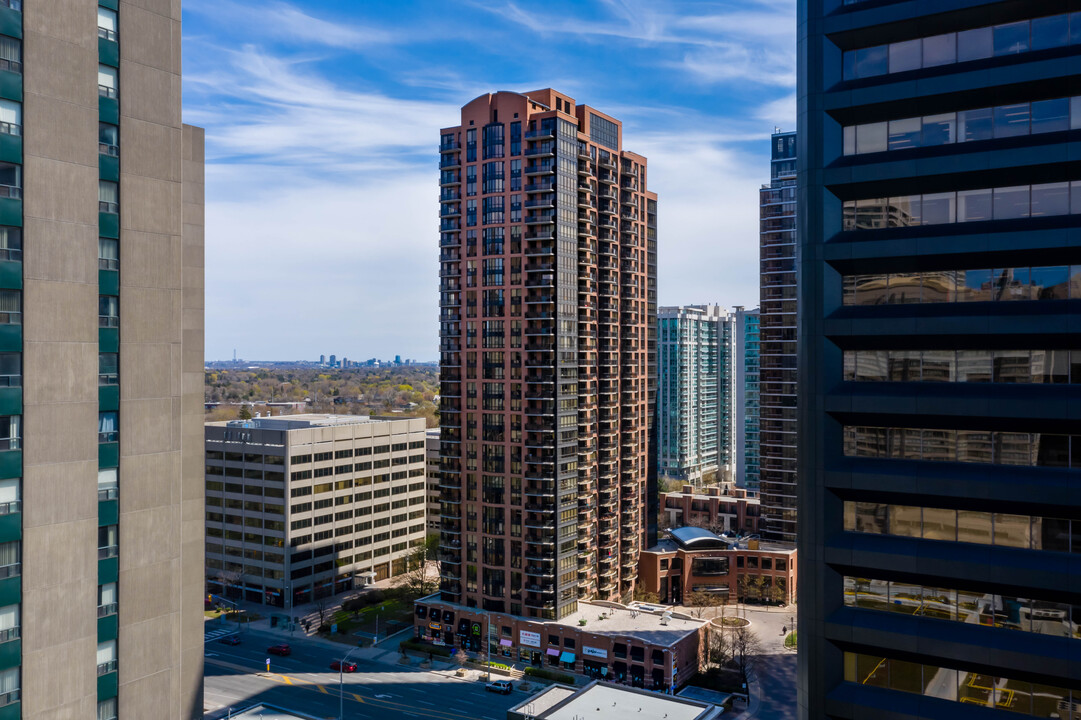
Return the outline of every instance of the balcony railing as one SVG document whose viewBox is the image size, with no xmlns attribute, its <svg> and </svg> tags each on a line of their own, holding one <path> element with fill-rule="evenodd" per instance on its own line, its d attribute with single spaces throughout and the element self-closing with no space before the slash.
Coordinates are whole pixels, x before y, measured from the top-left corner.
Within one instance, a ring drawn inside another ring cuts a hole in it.
<svg viewBox="0 0 1081 720">
<path fill-rule="evenodd" d="M 3 503 L 0 503 L 0 515 L 7 515 L 17 513 L 21 511 L 21 501 L 17 500 Z"/>
<path fill-rule="evenodd" d="M 21 561 L 0 567 L 0 578 L 6 578 L 21 576 Z"/>
<path fill-rule="evenodd" d="M 116 500 L 118 497 L 118 487 L 109 487 L 107 488 L 98 488 L 98 500 L 101 501 Z"/>
<path fill-rule="evenodd" d="M 21 696 L 20 693 L 20 689 L 15 689 L 4 693 L 0 693 L 0 707 L 7 706 L 19 701 Z"/>
<path fill-rule="evenodd" d="M 97 665 L 97 673 L 98 677 L 117 671 L 117 660 L 111 660 Z"/>
<path fill-rule="evenodd" d="M 116 615 L 118 611 L 118 604 L 114 602 L 98 606 L 97 611 L 97 615 L 99 618 Z"/>
<path fill-rule="evenodd" d="M 117 88 L 99 84 L 98 89 L 99 96 L 109 98 L 115 99 L 118 97 Z M 2 63 L 0 63 L 0 69 L 3 69 Z"/>
<path fill-rule="evenodd" d="M 116 31 L 111 29 L 105 28 L 98 26 L 98 37 L 113 42 L 117 42 L 118 38 Z"/>
<path fill-rule="evenodd" d="M 113 546 L 101 547 L 98 548 L 98 560 L 118 557 L 118 545 L 111 545 Z"/>
</svg>

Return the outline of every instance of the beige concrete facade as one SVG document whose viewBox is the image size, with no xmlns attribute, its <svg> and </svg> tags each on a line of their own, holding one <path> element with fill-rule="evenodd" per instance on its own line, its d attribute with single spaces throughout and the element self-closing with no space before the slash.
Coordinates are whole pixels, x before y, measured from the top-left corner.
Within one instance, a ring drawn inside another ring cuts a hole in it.
<svg viewBox="0 0 1081 720">
<path fill-rule="evenodd" d="M 180 2 L 119 1 L 119 145 L 120 225 L 118 410 L 118 459 L 100 465 L 117 468 L 117 483 L 110 496 L 99 495 L 99 413 L 107 403 L 99 397 L 99 204 L 99 35 L 96 3 L 38 0 L 23 7 L 22 128 L 22 420 L 20 656 L 19 715 L 36 720 L 98 717 L 98 701 L 116 699 L 118 718 L 184 720 L 202 717 L 202 594 L 203 133 L 180 123 Z M 117 526 L 117 540 L 109 556 L 118 596 L 104 615 L 99 605 L 100 561 L 99 524 Z M 100 619 L 115 616 L 116 663 L 103 674 L 99 660 Z"/>
<path fill-rule="evenodd" d="M 404 573 L 411 550 L 424 543 L 426 510 L 425 422 L 423 418 L 386 419 L 363 416 L 304 414 L 205 424 L 206 520 L 206 585 L 208 592 L 286 609 Z"/>
</svg>

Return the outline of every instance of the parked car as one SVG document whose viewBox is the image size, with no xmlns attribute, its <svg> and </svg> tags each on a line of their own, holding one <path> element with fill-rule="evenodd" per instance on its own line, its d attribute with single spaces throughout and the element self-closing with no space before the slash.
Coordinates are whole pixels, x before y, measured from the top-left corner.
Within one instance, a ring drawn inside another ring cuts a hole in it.
<svg viewBox="0 0 1081 720">
<path fill-rule="evenodd" d="M 357 667 L 356 663 L 346 661 L 343 663 L 340 661 L 333 661 L 330 666 L 330 670 L 337 671 L 344 673 L 352 673 L 356 671 Z"/>
<path fill-rule="evenodd" d="M 267 651 L 269 654 L 281 656 L 287 656 L 291 655 L 291 649 L 289 645 L 284 643 L 282 644 L 276 645 L 269 647 Z"/>
<path fill-rule="evenodd" d="M 220 643 L 228 645 L 233 646 L 241 644 L 241 640 L 240 636 L 236 634 L 232 634 L 221 638 L 219 641 Z"/>
<path fill-rule="evenodd" d="M 486 684 L 485 688 L 487 691 L 505 694 L 510 694 L 513 689 L 512 683 L 507 680 L 498 680 Z"/>
</svg>

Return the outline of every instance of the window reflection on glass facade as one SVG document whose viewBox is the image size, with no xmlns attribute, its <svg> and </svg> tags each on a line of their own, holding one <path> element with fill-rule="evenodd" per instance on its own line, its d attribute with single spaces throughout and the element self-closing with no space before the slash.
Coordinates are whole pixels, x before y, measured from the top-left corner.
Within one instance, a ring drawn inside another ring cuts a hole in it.
<svg viewBox="0 0 1081 720">
<path fill-rule="evenodd" d="M 924 116 L 895 119 L 889 121 L 847 126 L 843 127 L 844 145 L 843 155 L 856 155 L 969 142 L 1063 131 L 1081 125 L 1081 97 L 1064 97 L 1055 99 L 974 109 Z"/>
<path fill-rule="evenodd" d="M 1053 350 L 876 350 L 844 351 L 844 377 L 845 381 L 866 382 L 990 382 L 1014 384 L 1032 383 L 1039 384 L 1081 384 L 1081 350 Z"/>
<path fill-rule="evenodd" d="M 848 306 L 870 306 L 888 304 L 929 304 L 934 303 L 1081 299 L 1081 266 L 1005 268 L 846 275 L 842 280 L 842 304 Z"/>
<path fill-rule="evenodd" d="M 1051 434 L 942 429 L 894 428 L 859 426 L 845 426 L 843 436 L 843 448 L 845 456 L 871 458 L 973 463 L 1035 467 L 1081 467 L 1081 436 Z M 1044 453 L 1038 449 L 1045 444 L 1048 448 Z"/>
<path fill-rule="evenodd" d="M 995 57 L 1001 57 L 1081 43 L 1081 13 L 1074 12 L 978 28 L 847 51 L 842 54 L 842 78 L 846 81 Z M 845 4 L 856 4 L 851 0 L 846 0 Z"/>
<path fill-rule="evenodd" d="M 895 580 L 884 580 L 847 576 L 843 578 L 844 590 L 844 604 L 848 607 L 995 627 L 1051 636 L 1081 639 L 1081 627 L 1074 618 L 1081 617 L 1081 606 L 1052 600 L 1042 600 L 975 591 L 923 586 Z"/>
<path fill-rule="evenodd" d="M 977 189 L 951 192 L 843 201 L 842 209 L 842 229 L 848 231 L 921 226 L 1058 216 L 1081 213 L 1081 181 L 1068 183 L 1062 182 L 1022 186 Z"/>
</svg>

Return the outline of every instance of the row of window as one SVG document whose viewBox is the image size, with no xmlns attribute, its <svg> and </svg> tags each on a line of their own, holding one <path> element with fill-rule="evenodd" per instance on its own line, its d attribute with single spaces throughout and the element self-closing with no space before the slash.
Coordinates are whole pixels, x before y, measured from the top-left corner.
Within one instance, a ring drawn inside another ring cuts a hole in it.
<svg viewBox="0 0 1081 720">
<path fill-rule="evenodd" d="M 943 145 L 1061 131 L 1081 128 L 1081 96 L 1006 105 L 850 126 L 843 128 L 843 153 L 847 156 Z"/>
<path fill-rule="evenodd" d="M 1062 216 L 1081 213 L 1081 181 L 1074 181 L 970 190 L 881 198 L 874 198 L 843 201 L 842 227 L 845 231 L 940 225 L 947 224 Z"/>
<path fill-rule="evenodd" d="M 1044 684 L 987 675 L 981 672 L 927 665 L 878 656 L 844 652 L 844 678 L 849 682 L 984 707 L 991 707 L 1013 713 L 1043 718 L 1073 715 L 1067 708 L 1077 707 L 1076 703 L 1081 703 L 1081 693 Z"/>
<path fill-rule="evenodd" d="M 1032 267 L 865 274 L 844 276 L 842 288 L 842 304 L 846 306 L 872 306 L 894 304 L 924 304 L 1026 300 L 1061 300 L 1081 298 L 1081 266 L 1055 266 L 1051 267 Z"/>
<path fill-rule="evenodd" d="M 844 456 L 853 457 L 900 459 L 940 462 L 956 462 L 1036 467 L 1081 468 L 1081 436 L 1017 432 L 997 432 L 977 430 L 930 429 L 886 427 L 844 426 Z"/>
<path fill-rule="evenodd" d="M 872 502 L 844 501 L 843 528 L 848 532 L 916 538 L 941 541 L 1037 550 L 1081 554 L 1081 521 L 1046 517 L 942 508 L 910 506 Z"/>
<path fill-rule="evenodd" d="M 424 449 L 424 441 L 412 441 L 372 447 L 349 448 L 310 454 L 294 455 L 289 458 L 292 465 L 305 464 L 313 462 L 319 462 L 334 459 L 342 459 L 357 456 L 366 456 L 374 454 L 385 454 L 391 452 L 399 452 L 407 450 Z M 221 453 L 216 453 L 216 459 L 221 459 Z M 226 455 L 239 455 L 234 452 Z M 228 457 L 224 459 L 237 459 Z M 259 456 L 250 456 L 256 458 Z"/>
<path fill-rule="evenodd" d="M 931 382 L 1081 384 L 1081 350 L 873 350 L 847 351 L 843 355 L 843 376 L 846 381 L 865 382 Z"/>
<path fill-rule="evenodd" d="M 978 28 L 847 51 L 843 53 L 843 80 L 852 80 L 995 57 L 1005 56 L 1081 43 L 1081 13 L 1074 12 Z"/>
<path fill-rule="evenodd" d="M 119 243 L 117 239 L 98 237 L 98 260 L 99 270 L 119 271 Z M 119 328 L 119 297 L 111 295 L 99 295 L 99 328 Z M 117 643 L 115 639 L 99 643 L 97 651 L 97 676 L 102 676 L 117 671 Z M 119 214 L 119 183 L 99 179 L 99 213 Z M 119 156 L 119 129 L 115 124 L 99 122 L 99 154 L 114 157 Z M 111 525 L 98 528 L 98 558 L 114 558 L 118 556 L 118 525 Z M 99 39 L 114 43 L 118 40 L 117 11 L 99 6 L 97 10 Z M 99 63 L 98 72 L 98 96 L 116 99 L 118 95 L 118 69 Z M 118 598 L 116 583 L 105 583 L 98 587 L 98 618 L 116 614 Z M 99 353 L 99 385 L 118 385 L 118 353 Z M 99 416 L 98 443 L 117 442 L 119 438 L 118 412 L 101 412 Z M 110 500 L 118 497 L 118 468 L 99 470 L 98 481 L 99 500 Z M 97 706 L 97 720 L 114 720 L 117 716 L 117 697 L 101 700 Z"/>
<path fill-rule="evenodd" d="M 1081 638 L 1081 628 L 1074 620 L 1074 616 L 1081 618 L 1081 606 L 1049 601 L 1037 600 L 973 591 L 915 585 L 909 583 L 845 576 L 844 581 L 844 605 L 851 607 L 972 624 L 1005 628 L 1026 632 L 1077 639 Z"/>
<path fill-rule="evenodd" d="M 206 488 L 208 492 L 221 492 L 232 493 L 281 498 L 284 497 L 284 488 L 258 486 L 254 485 L 242 485 L 238 483 L 223 483 L 219 481 L 206 480 Z M 260 471 L 246 471 L 258 474 Z M 279 474 L 281 473 L 266 473 L 266 475 Z M 262 478 L 256 477 L 250 479 L 260 479 Z M 279 483 L 282 478 L 278 478 Z M 219 468 L 212 468 L 216 470 Z"/>
</svg>

